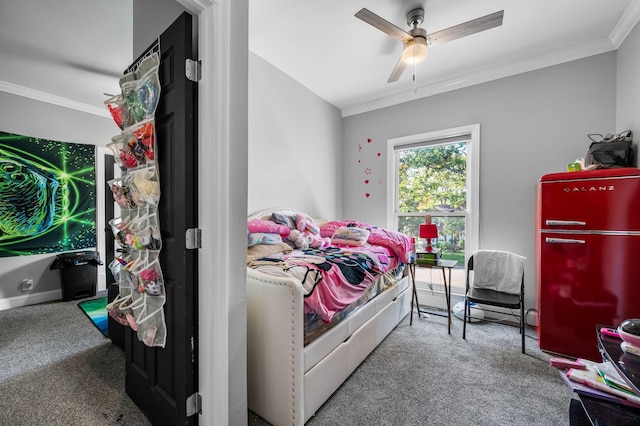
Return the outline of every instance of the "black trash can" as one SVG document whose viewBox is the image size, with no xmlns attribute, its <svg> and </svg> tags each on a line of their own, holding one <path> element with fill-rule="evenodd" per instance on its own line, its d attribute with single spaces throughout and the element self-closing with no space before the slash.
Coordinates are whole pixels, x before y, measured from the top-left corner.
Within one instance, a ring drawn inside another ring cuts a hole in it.
<svg viewBox="0 0 640 426">
<path fill-rule="evenodd" d="M 59 269 L 61 274 L 62 299 L 65 301 L 88 297 L 95 296 L 96 292 L 97 274 L 97 266 L 102 264 L 98 251 L 81 251 L 58 254 L 50 269 Z"/>
</svg>

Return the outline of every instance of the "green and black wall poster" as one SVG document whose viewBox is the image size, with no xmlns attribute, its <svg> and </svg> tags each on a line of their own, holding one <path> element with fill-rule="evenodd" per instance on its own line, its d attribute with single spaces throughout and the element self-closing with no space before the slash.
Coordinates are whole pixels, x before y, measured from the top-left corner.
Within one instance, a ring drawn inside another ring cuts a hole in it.
<svg viewBox="0 0 640 426">
<path fill-rule="evenodd" d="M 0 132 L 0 257 L 18 256 L 71 251 L 96 247 L 96 224 L 95 145 L 61 142 Z"/>
</svg>

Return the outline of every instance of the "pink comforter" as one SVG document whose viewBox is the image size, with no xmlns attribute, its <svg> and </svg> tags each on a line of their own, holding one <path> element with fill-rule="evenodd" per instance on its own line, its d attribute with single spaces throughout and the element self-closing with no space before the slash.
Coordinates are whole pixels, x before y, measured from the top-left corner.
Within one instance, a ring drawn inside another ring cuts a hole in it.
<svg viewBox="0 0 640 426">
<path fill-rule="evenodd" d="M 300 280 L 305 291 L 304 308 L 306 313 L 317 313 L 323 321 L 330 322 L 334 314 L 340 311 L 358 299 L 367 288 L 374 282 L 377 277 L 394 268 L 399 264 L 398 259 L 388 247 L 375 245 L 367 245 L 360 247 L 340 247 L 312 248 L 305 250 L 295 250 L 290 253 L 280 253 L 252 262 L 250 266 L 265 273 L 281 276 L 292 276 Z"/>
</svg>

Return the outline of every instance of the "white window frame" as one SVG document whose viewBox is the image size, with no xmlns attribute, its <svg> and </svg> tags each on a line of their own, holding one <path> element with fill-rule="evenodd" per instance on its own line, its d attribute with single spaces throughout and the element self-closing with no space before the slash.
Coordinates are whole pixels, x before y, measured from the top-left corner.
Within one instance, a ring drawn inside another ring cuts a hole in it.
<svg viewBox="0 0 640 426">
<path fill-rule="evenodd" d="M 448 138 L 469 135 L 469 142 L 467 146 L 467 190 L 466 216 L 465 264 L 470 254 L 478 249 L 479 241 L 479 175 L 480 153 L 480 124 L 469 125 L 394 138 L 387 139 L 387 228 L 396 230 L 398 222 L 398 199 L 396 195 L 399 184 L 397 171 L 398 167 L 395 151 L 405 145 L 414 145 L 418 143 L 428 143 Z"/>
</svg>

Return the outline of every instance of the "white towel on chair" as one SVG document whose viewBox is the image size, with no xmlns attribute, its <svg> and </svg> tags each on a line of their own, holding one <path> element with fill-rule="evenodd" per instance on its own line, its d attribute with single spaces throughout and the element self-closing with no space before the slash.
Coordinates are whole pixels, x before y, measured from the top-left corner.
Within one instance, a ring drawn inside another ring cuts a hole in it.
<svg viewBox="0 0 640 426">
<path fill-rule="evenodd" d="M 507 251 L 489 250 L 479 250 L 474 253 L 474 272 L 473 287 L 478 288 L 484 288 L 512 294 L 519 294 L 520 290 L 526 257 L 521 256 Z"/>
</svg>

